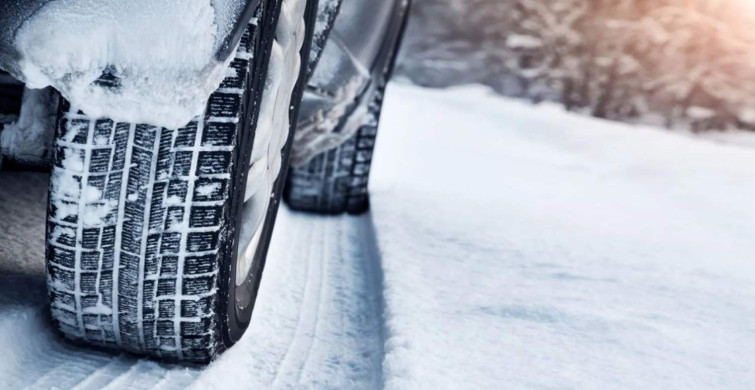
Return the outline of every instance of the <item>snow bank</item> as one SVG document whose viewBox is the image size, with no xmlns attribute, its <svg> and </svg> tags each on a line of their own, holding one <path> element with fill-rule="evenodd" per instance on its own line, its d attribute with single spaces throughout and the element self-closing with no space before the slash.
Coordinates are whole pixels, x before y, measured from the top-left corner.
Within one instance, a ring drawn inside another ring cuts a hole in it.
<svg viewBox="0 0 755 390">
<path fill-rule="evenodd" d="M 373 173 L 372 204 L 384 274 L 386 349 L 384 372 L 387 389 L 750 389 L 755 381 L 755 305 L 755 241 L 751 238 L 755 227 L 755 150 L 645 127 L 633 127 L 573 115 L 553 106 L 532 106 L 496 97 L 481 88 L 459 88 L 441 92 L 394 85 L 388 91 Z"/>
<path fill-rule="evenodd" d="M 123 1 L 118 0 L 56 0 L 48 3 L 22 26 L 16 37 L 15 44 L 21 56 L 20 67 L 29 88 L 55 87 L 78 108 L 92 116 L 107 116 L 117 121 L 152 124 L 172 128 L 182 127 L 202 111 L 210 94 L 216 89 L 225 76 L 227 64 L 219 62 L 214 58 L 217 49 L 234 21 L 240 2 L 236 0 L 213 1 L 205 0 L 160 1 L 144 0 Z M 110 83 L 97 82 L 104 74 L 117 80 Z"/>
</svg>

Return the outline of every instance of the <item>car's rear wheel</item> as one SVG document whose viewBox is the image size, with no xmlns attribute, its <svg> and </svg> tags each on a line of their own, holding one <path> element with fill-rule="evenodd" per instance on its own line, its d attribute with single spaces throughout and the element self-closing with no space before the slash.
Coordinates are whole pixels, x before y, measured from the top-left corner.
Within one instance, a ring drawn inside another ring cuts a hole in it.
<svg viewBox="0 0 755 390">
<path fill-rule="evenodd" d="M 175 130 L 92 118 L 63 102 L 55 141 L 54 164 L 50 186 L 47 238 L 48 281 L 53 320 L 64 335 L 73 340 L 173 360 L 205 363 L 239 340 L 250 322 L 287 170 L 297 112 L 302 93 L 317 6 L 317 0 L 263 0 L 254 24 L 248 27 L 222 86 L 211 96 L 205 113 L 183 128 Z"/>
<path fill-rule="evenodd" d="M 339 45 L 330 53 L 338 52 L 345 62 L 344 69 L 352 69 L 353 81 L 359 84 L 360 73 L 368 71 L 368 82 L 355 94 L 351 84 L 344 85 L 341 90 L 334 92 L 316 85 L 310 85 L 306 92 L 313 102 L 332 101 L 329 111 L 312 116 L 312 120 L 302 122 L 294 144 L 293 165 L 288 176 L 284 197 L 287 204 L 294 210 L 326 214 L 338 214 L 342 213 L 359 214 L 369 210 L 368 185 L 386 86 L 392 75 L 409 13 L 410 2 L 398 2 L 393 22 L 376 57 L 376 63 L 371 65 L 358 63 L 355 56 L 337 39 L 332 39 L 328 44 Z M 329 123 L 337 123 L 334 127 Z"/>
</svg>

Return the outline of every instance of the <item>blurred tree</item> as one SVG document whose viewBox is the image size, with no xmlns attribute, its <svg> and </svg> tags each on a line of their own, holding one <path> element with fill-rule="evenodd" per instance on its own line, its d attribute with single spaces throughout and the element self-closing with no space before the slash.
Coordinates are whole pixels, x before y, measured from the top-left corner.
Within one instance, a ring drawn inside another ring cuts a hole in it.
<svg viewBox="0 0 755 390">
<path fill-rule="evenodd" d="M 558 101 L 567 108 L 614 120 L 645 121 L 686 126 L 699 130 L 730 127 L 755 128 L 755 56 L 755 7 L 746 0 L 416 0 L 414 18 L 398 70 L 422 85 L 445 86 L 459 83 L 482 82 L 506 95 L 535 101 Z"/>
</svg>

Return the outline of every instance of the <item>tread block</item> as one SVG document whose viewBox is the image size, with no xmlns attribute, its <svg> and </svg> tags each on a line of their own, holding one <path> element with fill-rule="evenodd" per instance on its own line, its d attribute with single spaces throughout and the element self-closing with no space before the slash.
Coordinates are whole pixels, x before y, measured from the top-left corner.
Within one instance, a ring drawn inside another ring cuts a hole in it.
<svg viewBox="0 0 755 390">
<path fill-rule="evenodd" d="M 195 143 L 196 135 L 197 137 L 198 123 L 196 122 L 190 122 L 186 127 L 179 129 L 176 138 L 174 146 L 178 148 L 183 147 L 193 147 Z"/>
<path fill-rule="evenodd" d="M 83 251 L 81 254 L 81 270 L 86 271 L 98 271 L 100 264 L 100 253 L 97 251 Z"/>
<path fill-rule="evenodd" d="M 194 232 L 188 234 L 187 251 L 192 253 L 209 251 L 217 248 L 219 243 L 219 231 L 214 232 Z"/>
<path fill-rule="evenodd" d="M 100 119 L 95 122 L 94 134 L 93 145 L 98 146 L 110 145 L 110 140 L 113 134 L 114 124 L 113 120 L 105 119 Z"/>
<path fill-rule="evenodd" d="M 249 64 L 247 60 L 237 58 L 232 61 L 229 68 L 228 74 L 221 84 L 220 88 L 237 88 L 239 89 L 244 87 L 244 83 L 246 79 L 247 71 Z M 241 47 L 239 50 L 243 50 Z"/>
<path fill-rule="evenodd" d="M 51 223 L 49 228 L 51 230 L 52 236 L 51 242 L 64 246 L 75 247 L 77 240 L 77 231 L 70 227 Z"/>
<path fill-rule="evenodd" d="M 160 254 L 177 254 L 180 252 L 181 238 L 181 233 L 167 233 L 163 235 L 161 245 Z"/>
<path fill-rule="evenodd" d="M 111 247 L 115 245 L 116 226 L 105 226 L 102 231 L 102 235 L 101 246 L 104 247 Z"/>
<path fill-rule="evenodd" d="M 195 201 L 200 202 L 221 201 L 225 200 L 228 189 L 229 180 L 225 179 L 214 179 L 200 178 L 197 182 L 194 191 L 193 197 Z"/>
<path fill-rule="evenodd" d="M 229 146 L 233 144 L 236 136 L 236 125 L 232 123 L 226 123 L 210 122 L 203 133 L 202 140 L 202 146 Z"/>
<path fill-rule="evenodd" d="M 203 316 L 210 313 L 212 309 L 212 299 L 208 297 L 195 300 L 181 300 L 181 317 L 186 318 L 194 317 Z"/>
<path fill-rule="evenodd" d="M 58 306 L 58 307 L 62 306 L 75 307 L 75 297 L 73 294 L 60 291 L 53 291 L 51 294 L 52 302 L 52 306 Z"/>
<path fill-rule="evenodd" d="M 69 292 L 73 292 L 76 288 L 75 279 L 75 272 L 58 267 L 54 264 L 50 264 L 48 267 L 48 273 L 49 277 L 53 280 L 57 289 Z"/>
<path fill-rule="evenodd" d="M 97 273 L 91 272 L 82 272 L 79 277 L 80 277 L 80 285 L 79 285 L 81 293 L 88 294 L 97 294 L 97 277 L 98 277 Z"/>
<path fill-rule="evenodd" d="M 120 200 L 120 196 L 123 177 L 123 172 L 113 172 L 108 174 L 107 184 L 103 200 L 107 200 L 113 202 L 117 202 Z"/>
<path fill-rule="evenodd" d="M 215 287 L 216 282 L 216 278 L 213 274 L 213 276 L 204 276 L 193 278 L 185 278 L 182 288 L 182 295 L 200 295 L 210 293 Z"/>
<path fill-rule="evenodd" d="M 241 107 L 241 95 L 230 93 L 215 93 L 209 98 L 207 109 L 207 115 L 211 117 L 220 118 L 236 118 Z"/>
<path fill-rule="evenodd" d="M 178 204 L 186 202 L 186 198 L 188 193 L 188 182 L 185 180 L 171 180 L 169 183 L 167 196 L 166 203 L 169 205 L 174 204 Z"/>
<path fill-rule="evenodd" d="M 171 319 L 175 317 L 175 300 L 159 300 L 158 318 L 164 318 Z"/>
<path fill-rule="evenodd" d="M 207 344 L 211 337 L 210 335 L 203 335 L 201 336 L 185 336 L 183 342 L 185 347 L 192 349 L 200 349 Z"/>
<path fill-rule="evenodd" d="M 159 336 L 174 336 L 175 334 L 175 329 L 174 322 L 172 321 L 157 321 L 157 330 L 156 334 Z"/>
<path fill-rule="evenodd" d="M 176 292 L 176 279 L 161 279 L 158 281 L 157 292 L 157 297 L 175 296 Z"/>
<path fill-rule="evenodd" d="M 165 219 L 165 230 L 169 231 L 181 228 L 184 224 L 184 218 L 185 210 L 183 207 L 174 206 L 167 208 L 167 216 Z"/>
<path fill-rule="evenodd" d="M 145 149 L 149 151 L 153 149 L 156 138 L 157 132 L 157 128 L 153 126 L 140 124 L 136 126 L 134 136 L 134 146 Z M 151 156 L 151 152 L 147 152 Z"/>
<path fill-rule="evenodd" d="M 112 148 L 103 148 L 93 149 L 91 159 L 89 170 L 92 173 L 105 173 L 109 171 L 110 164 L 112 157 Z"/>
<path fill-rule="evenodd" d="M 85 249 L 97 249 L 99 245 L 100 240 L 100 236 L 101 228 L 89 228 L 87 229 L 83 229 L 82 246 Z"/>
<path fill-rule="evenodd" d="M 221 219 L 223 209 L 219 206 L 210 206 L 206 207 L 196 206 L 191 208 L 189 223 L 189 228 L 197 228 L 219 226 Z"/>
<path fill-rule="evenodd" d="M 180 327 L 180 334 L 183 336 L 201 336 L 208 333 L 212 328 L 212 323 L 211 319 L 207 318 L 202 318 L 198 321 L 194 321 L 190 322 L 186 321 L 181 322 Z"/>
<path fill-rule="evenodd" d="M 216 267 L 214 255 L 206 255 L 202 256 L 190 256 L 186 257 L 184 267 L 184 275 L 191 275 L 206 274 L 215 271 Z"/>
<path fill-rule="evenodd" d="M 161 261 L 160 274 L 161 277 L 168 276 L 172 276 L 174 277 L 178 275 L 178 267 L 179 257 L 175 256 L 163 256 Z"/>
<path fill-rule="evenodd" d="M 75 268 L 76 256 L 75 251 L 61 248 L 55 246 L 51 246 L 48 252 L 48 257 L 51 264 L 62 266 L 68 268 Z"/>
<path fill-rule="evenodd" d="M 78 319 L 76 313 L 71 311 L 56 307 L 54 307 L 50 310 L 52 310 L 54 318 L 63 323 L 72 327 L 77 323 Z M 74 333 L 78 333 L 80 331 L 74 327 Z"/>
<path fill-rule="evenodd" d="M 114 144 L 115 146 L 111 166 L 112 170 L 120 171 L 124 169 L 126 164 L 126 157 L 130 133 L 131 125 L 126 123 L 120 123 L 116 125 L 114 140 Z"/>
<path fill-rule="evenodd" d="M 186 177 L 190 176 L 193 160 L 193 151 L 180 151 L 175 154 L 175 158 L 173 162 L 172 177 Z"/>
<path fill-rule="evenodd" d="M 197 175 L 204 175 L 230 173 L 232 154 L 230 151 L 214 151 L 210 152 L 200 152 L 198 158 Z"/>
</svg>

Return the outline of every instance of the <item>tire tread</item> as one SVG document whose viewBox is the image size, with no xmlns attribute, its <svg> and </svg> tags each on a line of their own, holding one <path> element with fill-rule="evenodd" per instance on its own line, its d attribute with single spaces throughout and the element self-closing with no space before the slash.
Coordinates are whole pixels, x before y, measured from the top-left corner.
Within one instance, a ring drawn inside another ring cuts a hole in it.
<svg viewBox="0 0 755 390">
<path fill-rule="evenodd" d="M 231 171 L 242 121 L 244 87 L 249 76 L 252 41 L 249 28 L 231 65 L 237 72 L 223 81 L 222 90 L 213 94 L 204 114 L 183 128 L 175 130 L 91 118 L 65 102 L 61 106 L 61 119 L 56 133 L 55 156 L 51 182 L 47 232 L 48 283 L 53 321 L 67 338 L 92 344 L 172 360 L 207 362 L 219 352 L 220 342 L 216 312 L 220 248 L 227 232 L 225 228 L 232 188 Z M 99 209 L 107 212 L 100 218 L 91 218 Z M 68 207 L 78 207 L 78 213 L 67 213 Z M 79 189 L 67 188 L 72 179 Z"/>
</svg>

